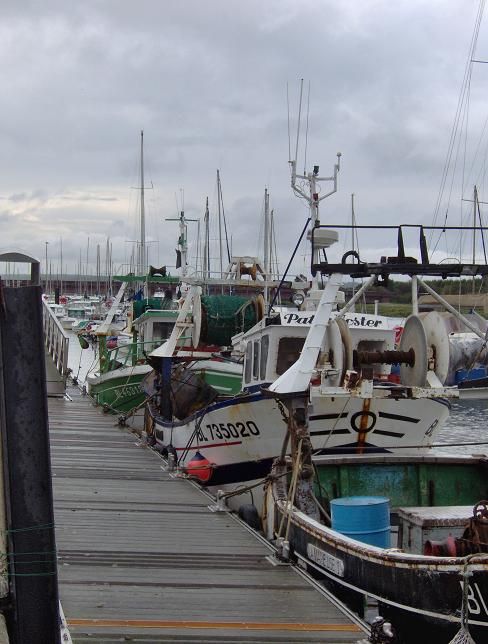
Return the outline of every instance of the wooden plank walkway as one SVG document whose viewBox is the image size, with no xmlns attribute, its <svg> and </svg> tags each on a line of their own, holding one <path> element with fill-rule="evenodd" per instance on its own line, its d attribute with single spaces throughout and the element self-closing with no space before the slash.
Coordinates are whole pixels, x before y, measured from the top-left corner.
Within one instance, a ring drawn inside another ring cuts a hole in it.
<svg viewBox="0 0 488 644">
<path fill-rule="evenodd" d="M 273 567 L 266 558 L 270 549 L 230 514 L 209 512 L 208 497 L 188 481 L 169 474 L 157 454 L 140 444 L 137 436 L 116 426 L 114 417 L 101 414 L 86 397 L 73 396 L 72 400 L 49 399 L 49 411 L 60 597 L 74 643 L 157 642 L 246 643 L 355 642 L 364 636 L 363 631 L 345 612 L 306 582 L 300 574 L 288 566 Z"/>
</svg>

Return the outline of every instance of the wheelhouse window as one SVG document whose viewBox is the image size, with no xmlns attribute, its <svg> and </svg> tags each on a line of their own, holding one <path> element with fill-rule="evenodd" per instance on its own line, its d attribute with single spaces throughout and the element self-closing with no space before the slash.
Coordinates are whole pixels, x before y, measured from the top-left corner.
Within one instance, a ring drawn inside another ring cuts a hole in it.
<svg viewBox="0 0 488 644">
<path fill-rule="evenodd" d="M 174 322 L 153 322 L 153 340 L 166 340 L 170 337 L 172 330 L 174 326 Z"/>
<path fill-rule="evenodd" d="M 252 344 L 250 341 L 247 345 L 246 351 L 245 366 L 245 375 L 244 373 L 245 381 L 246 383 L 250 382 L 251 378 L 252 368 Z"/>
<path fill-rule="evenodd" d="M 296 362 L 300 355 L 305 339 L 303 338 L 285 338 L 280 339 L 278 347 L 278 354 L 276 368 L 277 375 L 281 375 Z"/>
<path fill-rule="evenodd" d="M 256 381 L 259 377 L 259 366 L 260 346 L 260 342 L 256 340 L 253 344 L 253 377 Z"/>
<path fill-rule="evenodd" d="M 269 342 L 269 335 L 264 335 L 261 340 L 261 344 L 260 367 L 260 379 L 265 381 L 266 375 L 266 369 L 268 356 Z"/>
</svg>

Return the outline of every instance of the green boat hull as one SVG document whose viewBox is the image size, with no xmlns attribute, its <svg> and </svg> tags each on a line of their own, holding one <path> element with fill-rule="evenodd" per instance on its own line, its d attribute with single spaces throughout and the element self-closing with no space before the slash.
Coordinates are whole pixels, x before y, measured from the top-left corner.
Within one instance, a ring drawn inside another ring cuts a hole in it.
<svg viewBox="0 0 488 644">
<path fill-rule="evenodd" d="M 318 478 L 316 482 L 316 491 L 322 498 L 335 499 L 333 498 L 367 495 L 388 497 L 392 507 L 415 506 L 419 507 L 438 506 L 469 505 L 488 496 L 488 464 L 483 459 L 475 463 L 460 456 L 443 456 L 437 459 L 434 455 L 424 456 L 390 456 L 352 457 L 317 458 L 314 462 Z"/>
<path fill-rule="evenodd" d="M 98 405 L 104 406 L 107 410 L 114 414 L 121 413 L 125 414 L 130 412 L 143 404 L 145 397 L 142 387 L 142 382 L 144 378 L 151 370 L 149 367 L 145 369 L 131 370 L 122 369 L 109 372 L 101 377 L 97 378 L 88 379 L 88 391 L 90 395 Z M 118 375 L 117 371 L 124 372 Z"/>
</svg>

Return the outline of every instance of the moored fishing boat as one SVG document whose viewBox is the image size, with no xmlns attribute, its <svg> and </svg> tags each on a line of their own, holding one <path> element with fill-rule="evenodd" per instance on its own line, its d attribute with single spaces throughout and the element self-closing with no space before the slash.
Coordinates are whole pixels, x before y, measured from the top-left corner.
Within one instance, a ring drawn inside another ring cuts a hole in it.
<svg viewBox="0 0 488 644">
<path fill-rule="evenodd" d="M 147 267 L 146 260 L 144 182 L 144 160 L 143 133 L 141 130 L 140 157 L 140 209 L 139 214 L 140 238 L 137 244 L 138 260 L 136 274 L 132 273 L 122 276 L 114 276 L 113 279 L 122 283 L 118 293 L 111 306 L 104 321 L 94 332 L 98 341 L 99 361 L 95 371 L 87 375 L 88 392 L 97 404 L 101 405 L 108 411 L 126 416 L 136 410 L 143 404 L 145 397 L 141 385 L 142 381 L 153 369 L 147 361 L 147 354 L 169 337 L 177 316 L 176 288 L 180 282 L 180 278 L 167 275 L 165 266 L 159 268 Z M 132 287 L 131 304 L 128 313 L 128 325 L 132 337 L 130 341 L 118 337 L 118 329 L 113 320 L 118 315 L 128 284 Z M 150 284 L 166 290 L 159 293 L 159 297 L 149 295 Z M 186 240 L 184 235 L 180 235 L 178 246 L 186 251 Z M 185 227 L 184 213 L 181 214 L 181 225 Z"/>
<path fill-rule="evenodd" d="M 153 370 L 147 360 L 147 355 L 170 335 L 177 316 L 177 305 L 172 295 L 172 291 L 168 289 L 166 298 L 146 298 L 132 302 L 131 307 L 132 330 L 129 336 L 117 336 L 117 330 L 111 326 L 112 315 L 118 308 L 127 284 L 140 282 L 141 276 L 126 276 L 118 295 L 114 301 L 105 321 L 96 329 L 95 334 L 98 340 L 99 366 L 97 371 L 88 374 L 86 379 L 89 393 L 97 404 L 103 406 L 107 411 L 123 415 L 127 415 L 142 404 L 145 398 L 141 384 L 144 378 Z M 167 286 L 179 282 L 176 278 L 149 275 L 145 278 L 150 282 L 155 280 L 160 285 L 163 278 Z"/>
<path fill-rule="evenodd" d="M 435 263 L 429 262 L 424 227 L 418 225 L 420 259 L 405 256 L 402 226 L 373 227 L 385 231 L 394 229 L 397 237 L 397 254 L 374 263 L 363 261 L 355 251 L 356 264 L 346 264 L 347 252 L 339 264 L 320 260 L 312 253 L 312 273 L 329 277 L 321 302 L 324 310 L 319 320 L 316 315 L 299 359 L 268 388 L 267 394 L 286 408 L 287 426 L 281 457 L 274 462 L 266 495 L 265 527 L 268 538 L 275 540 L 283 559 L 291 558 L 323 581 L 360 614 L 367 596 L 376 599 L 380 613 L 393 623 L 401 642 L 433 641 L 447 643 L 456 632 L 470 629 L 477 642 L 485 642 L 488 625 L 488 509 L 487 457 L 436 456 L 429 450 L 400 452 L 395 418 L 390 415 L 391 448 L 380 454 L 363 440 L 347 455 L 320 454 L 315 448 L 313 433 L 316 387 L 312 379 L 319 365 L 320 348 L 333 323 L 330 311 L 334 283 L 340 283 L 342 276 L 387 281 L 391 275 L 408 275 L 412 280 L 412 302 L 414 313 L 406 320 L 398 351 L 367 356 L 367 351 L 347 375 L 344 384 L 364 404 L 358 418 L 363 432 L 368 433 L 371 406 L 383 386 L 369 374 L 368 362 L 391 359 L 400 363 L 400 384 L 396 388 L 386 383 L 384 398 L 389 401 L 402 400 L 414 411 L 419 400 L 460 395 L 456 387 L 444 387 L 452 354 L 442 343 L 448 341 L 437 316 L 417 314 L 417 284 L 432 292 L 419 276 L 457 277 L 488 274 L 487 265 Z M 434 424 L 426 433 L 432 438 L 437 434 Z M 469 329 L 468 320 L 459 317 Z"/>
<path fill-rule="evenodd" d="M 447 644 L 465 622 L 475 642 L 484 643 L 488 634 L 488 514 L 486 501 L 477 502 L 488 497 L 488 457 L 450 456 L 401 456 L 390 455 L 314 456 L 312 461 L 316 476 L 315 485 L 307 490 L 302 481 L 294 483 L 301 493 L 294 501 L 291 489 L 293 483 L 292 465 L 277 462 L 272 471 L 272 483 L 268 489 L 266 529 L 269 539 L 277 540 L 284 558 L 291 558 L 321 581 L 356 612 L 364 614 L 366 597 L 377 601 L 380 614 L 393 624 L 400 642 L 434 641 Z M 297 454 L 293 469 L 306 467 Z"/>
<path fill-rule="evenodd" d="M 146 430 L 163 451 L 173 453 L 179 465 L 213 488 L 250 482 L 267 474 L 273 459 L 281 452 L 283 428 L 288 418 L 284 403 L 263 393 L 272 383 L 281 383 L 286 372 L 295 374 L 303 391 L 309 391 L 311 433 L 314 449 L 324 452 L 423 450 L 430 446 L 448 416 L 448 397 L 458 393 L 443 387 L 429 364 L 427 347 L 417 360 L 407 332 L 399 351 L 394 349 L 398 323 L 390 323 L 384 318 L 352 314 L 354 304 L 376 278 L 372 278 L 338 311 L 340 277 L 339 268 L 322 290 L 317 278 L 313 278 L 302 298 L 294 298 L 299 305 L 290 309 L 272 309 L 249 329 L 234 329 L 234 338 L 221 342 L 230 361 L 243 361 L 242 384 L 238 392 L 226 395 L 212 389 L 203 378 L 197 381 L 197 352 L 201 350 L 202 304 L 198 288 L 193 287 L 181 312 L 171 339 L 152 354 L 151 361 L 159 375 L 155 388 L 151 389 Z M 309 232 L 314 260 L 338 238 L 337 233 L 320 227 L 318 216 L 318 170 L 302 178 L 310 183 L 307 199 L 311 209 L 312 228 Z M 404 377 L 411 377 L 410 370 L 423 381 L 411 386 L 391 379 L 391 364 L 404 363 Z M 178 344 L 180 334 L 192 338 L 192 347 L 183 348 Z M 308 356 L 307 368 L 302 371 L 299 357 Z M 183 395 L 192 404 L 182 407 L 178 398 Z M 347 274 L 351 265 L 341 263 L 343 273 Z M 426 342 L 422 324 L 417 334 Z M 337 163 L 333 179 L 335 183 L 339 167 Z M 191 372 L 194 379 L 187 382 Z"/>
</svg>

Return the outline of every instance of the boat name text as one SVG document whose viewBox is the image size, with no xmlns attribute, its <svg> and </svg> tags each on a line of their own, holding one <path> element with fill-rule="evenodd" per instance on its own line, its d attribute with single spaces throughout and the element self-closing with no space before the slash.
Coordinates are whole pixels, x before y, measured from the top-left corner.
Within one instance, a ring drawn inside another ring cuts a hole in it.
<svg viewBox="0 0 488 644">
<path fill-rule="evenodd" d="M 369 319 L 364 316 L 346 316 L 345 319 L 349 327 L 356 327 L 377 328 L 383 326 L 383 321 L 376 319 Z M 290 326 L 303 325 L 311 325 L 314 318 L 314 314 L 302 315 L 295 313 L 288 313 L 283 315 L 283 323 Z"/>
</svg>

